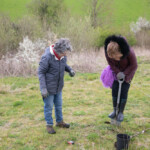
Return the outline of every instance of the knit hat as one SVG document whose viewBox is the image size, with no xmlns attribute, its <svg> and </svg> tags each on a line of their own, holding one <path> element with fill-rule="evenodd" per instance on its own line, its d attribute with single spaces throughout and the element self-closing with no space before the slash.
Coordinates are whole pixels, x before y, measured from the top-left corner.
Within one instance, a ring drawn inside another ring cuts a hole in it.
<svg viewBox="0 0 150 150">
<path fill-rule="evenodd" d="M 62 53 L 66 51 L 66 50 L 71 51 L 72 51 L 72 47 L 70 43 L 70 40 L 66 38 L 60 38 L 54 45 L 54 49 L 56 53 Z"/>
</svg>

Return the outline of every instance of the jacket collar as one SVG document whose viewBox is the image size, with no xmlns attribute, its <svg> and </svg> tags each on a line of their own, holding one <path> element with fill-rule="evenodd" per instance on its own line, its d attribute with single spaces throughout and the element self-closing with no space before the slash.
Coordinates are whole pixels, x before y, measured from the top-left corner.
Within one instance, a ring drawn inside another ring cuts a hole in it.
<svg viewBox="0 0 150 150">
<path fill-rule="evenodd" d="M 53 51 L 54 44 L 52 45 L 50 45 L 50 53 L 55 56 L 55 60 L 59 60 L 55 55 Z M 61 60 L 65 57 L 64 56 L 59 59 Z"/>
</svg>

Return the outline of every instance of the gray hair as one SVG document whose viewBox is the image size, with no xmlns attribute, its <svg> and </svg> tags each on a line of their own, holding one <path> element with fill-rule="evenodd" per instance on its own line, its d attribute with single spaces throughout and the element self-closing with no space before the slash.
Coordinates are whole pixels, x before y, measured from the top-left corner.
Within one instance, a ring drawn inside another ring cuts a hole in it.
<svg viewBox="0 0 150 150">
<path fill-rule="evenodd" d="M 54 45 L 54 49 L 56 52 L 57 53 L 62 53 L 66 51 L 66 50 L 71 51 L 72 51 L 72 47 L 69 39 L 65 38 L 60 38 Z"/>
</svg>

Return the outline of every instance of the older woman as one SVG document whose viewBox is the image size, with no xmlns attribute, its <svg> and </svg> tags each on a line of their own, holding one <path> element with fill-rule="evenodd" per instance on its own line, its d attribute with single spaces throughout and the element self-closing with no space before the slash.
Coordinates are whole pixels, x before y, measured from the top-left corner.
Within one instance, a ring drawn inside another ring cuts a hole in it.
<svg viewBox="0 0 150 150">
<path fill-rule="evenodd" d="M 65 128 L 69 128 L 71 126 L 63 121 L 62 108 L 62 91 L 64 84 L 64 72 L 67 71 L 72 78 L 75 74 L 75 73 L 67 64 L 67 56 L 66 58 L 67 52 L 72 50 L 72 47 L 69 40 L 65 38 L 61 38 L 53 45 L 52 45 L 46 49 L 40 61 L 39 66 L 38 73 L 40 85 L 41 94 L 43 98 L 44 106 L 44 114 L 47 125 L 46 125 L 48 133 L 52 134 L 56 133 L 54 129 L 53 128 L 53 120 L 52 116 L 53 104 L 55 105 L 55 111 L 56 123 L 57 121 L 56 126 Z"/>
</svg>

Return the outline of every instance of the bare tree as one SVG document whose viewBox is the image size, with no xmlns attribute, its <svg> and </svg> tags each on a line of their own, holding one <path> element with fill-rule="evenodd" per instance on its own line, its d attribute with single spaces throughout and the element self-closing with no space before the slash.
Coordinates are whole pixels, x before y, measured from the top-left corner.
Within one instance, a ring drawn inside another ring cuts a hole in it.
<svg viewBox="0 0 150 150">
<path fill-rule="evenodd" d="M 92 20 L 92 24 L 95 27 L 97 26 L 97 16 L 98 16 L 98 13 L 101 6 L 100 5 L 98 6 L 98 0 L 92 0 L 91 19 Z M 97 6 L 98 6 L 98 7 Z"/>
<path fill-rule="evenodd" d="M 61 13 L 65 10 L 64 0 L 32 0 L 30 4 L 28 6 L 29 9 L 34 15 L 39 17 L 43 24 L 44 22 L 48 23 L 48 25 L 52 23 L 58 23 L 58 18 Z"/>
<path fill-rule="evenodd" d="M 88 7 L 88 12 L 91 18 L 92 26 L 95 27 L 99 25 L 102 25 L 104 18 L 103 19 L 101 14 L 107 14 L 105 13 L 109 14 L 107 15 L 109 18 L 105 18 L 105 20 L 110 19 L 110 16 L 111 16 L 113 11 L 112 12 L 113 8 L 110 6 L 112 6 L 113 0 L 87 0 L 86 3 L 87 9 Z"/>
</svg>

